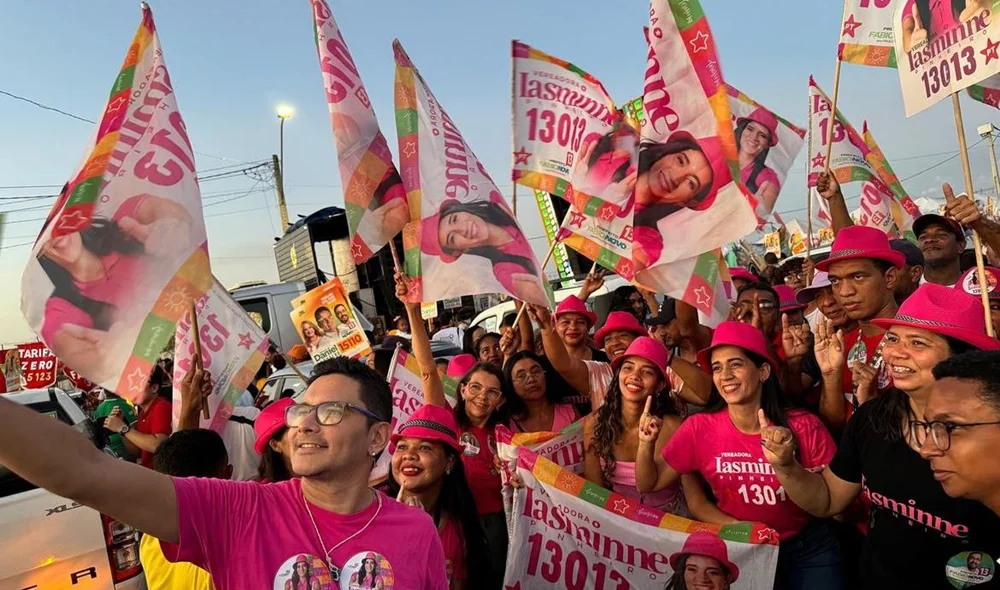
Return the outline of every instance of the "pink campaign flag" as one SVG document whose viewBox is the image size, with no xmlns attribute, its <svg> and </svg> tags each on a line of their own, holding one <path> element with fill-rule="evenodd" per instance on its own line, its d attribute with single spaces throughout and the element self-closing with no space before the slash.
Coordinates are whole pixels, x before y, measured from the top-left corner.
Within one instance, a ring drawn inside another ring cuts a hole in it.
<svg viewBox="0 0 1000 590">
<path fill-rule="evenodd" d="M 842 23 L 839 48 L 839 57 L 844 62 L 863 65 L 896 68 L 896 60 L 892 22 L 895 0 L 844 0 L 844 19 Z"/>
<path fill-rule="evenodd" d="M 81 169 L 75 172 L 45 221 L 22 278 L 22 313 L 31 327 L 62 361 L 89 380 L 132 400 L 144 391 L 154 363 L 175 332 L 175 324 L 212 285 L 201 197 L 196 177 L 194 156 L 161 50 L 151 11 L 144 3 L 141 22 L 113 87 Z"/>
<path fill-rule="evenodd" d="M 318 54 L 337 148 L 339 168 L 353 256 L 357 264 L 364 262 L 396 236 L 411 219 L 404 187 L 394 164 L 386 141 L 380 130 L 374 111 L 351 54 L 329 7 L 325 0 L 311 0 L 315 19 L 315 31 Z"/>
<path fill-rule="evenodd" d="M 399 42 L 395 40 L 396 80 L 395 102 L 402 174 L 411 207 L 420 214 L 421 220 L 409 223 L 404 231 L 407 272 L 414 280 L 410 296 L 416 301 L 431 301 L 482 293 L 505 293 L 522 301 L 543 305 L 550 305 L 547 286 L 532 247 L 502 195 L 451 119 L 425 83 Z"/>
</svg>

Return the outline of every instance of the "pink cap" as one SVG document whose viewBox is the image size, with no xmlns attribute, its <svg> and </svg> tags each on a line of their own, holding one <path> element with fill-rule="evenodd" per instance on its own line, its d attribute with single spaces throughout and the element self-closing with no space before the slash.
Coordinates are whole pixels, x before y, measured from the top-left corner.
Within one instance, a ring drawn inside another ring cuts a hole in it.
<svg viewBox="0 0 1000 590">
<path fill-rule="evenodd" d="M 780 303 L 780 312 L 786 312 L 804 309 L 806 306 L 797 302 L 796 293 L 792 288 L 785 285 L 773 286 L 774 291 L 778 294 Z"/>
<path fill-rule="evenodd" d="M 813 277 L 812 283 L 807 287 L 798 290 L 795 295 L 796 300 L 803 305 L 807 305 L 815 299 L 821 290 L 831 286 L 831 284 L 827 273 L 823 271 L 817 271 Z"/>
<path fill-rule="evenodd" d="M 922 329 L 940 335 L 956 339 L 983 350 L 1000 350 L 1000 342 L 985 333 L 985 317 L 980 298 L 966 293 L 960 289 L 927 283 L 918 288 L 902 305 L 894 318 L 874 319 L 872 323 L 884 329 L 899 325 Z"/>
<path fill-rule="evenodd" d="M 667 381 L 666 370 L 670 360 L 670 353 L 662 343 L 654 339 L 647 336 L 640 336 L 634 340 L 623 355 L 613 360 L 611 363 L 612 368 L 617 371 L 620 366 L 627 358 L 637 356 L 645 359 L 653 363 L 659 369 L 662 380 Z"/>
<path fill-rule="evenodd" d="M 729 560 L 727 547 L 724 541 L 715 534 L 701 531 L 689 534 L 681 550 L 668 558 L 672 569 L 677 570 L 679 558 L 688 555 L 700 555 L 714 558 L 728 570 L 728 579 L 731 584 L 739 578 L 739 567 Z"/>
<path fill-rule="evenodd" d="M 778 120 L 772 113 L 761 107 L 757 107 L 749 116 L 738 118 L 736 122 L 738 126 L 745 121 L 752 121 L 757 123 L 768 129 L 770 133 L 770 146 L 773 147 L 777 145 L 778 141 L 777 129 L 778 125 Z"/>
<path fill-rule="evenodd" d="M 561 316 L 567 314 L 578 314 L 582 315 L 587 319 L 591 326 L 595 325 L 597 318 L 596 314 L 587 309 L 586 304 L 575 295 L 570 295 L 557 306 L 554 316 L 558 319 Z"/>
<path fill-rule="evenodd" d="M 254 448 L 258 455 L 263 455 L 265 447 L 278 431 L 285 427 L 285 410 L 296 403 L 290 398 L 283 398 L 270 404 L 259 414 L 254 423 L 255 440 Z"/>
<path fill-rule="evenodd" d="M 404 422 L 399 426 L 396 432 L 391 435 L 390 442 L 390 453 L 395 453 L 395 446 L 400 438 L 413 438 L 431 441 L 437 441 L 449 446 L 460 454 L 462 450 L 458 438 L 458 425 L 453 411 L 447 408 L 431 405 L 424 405 L 418 409 Z"/>
<path fill-rule="evenodd" d="M 761 331 L 749 324 L 732 321 L 727 321 L 719 324 L 714 333 L 711 346 L 698 353 L 698 362 L 702 369 L 711 375 L 711 352 L 716 348 L 723 346 L 735 346 L 762 358 L 771 365 L 772 369 L 776 369 L 777 365 L 771 355 L 765 335 Z"/>
<path fill-rule="evenodd" d="M 977 268 L 973 267 L 966 272 L 955 285 L 956 288 L 976 297 L 981 298 Z M 984 268 L 987 284 L 987 293 L 989 299 L 1000 299 L 1000 289 L 997 288 L 1000 283 L 1000 269 L 988 266 Z"/>
<path fill-rule="evenodd" d="M 732 267 L 728 269 L 731 279 L 741 279 L 757 283 L 761 280 L 758 276 L 746 269 L 741 267 Z"/>
<path fill-rule="evenodd" d="M 478 361 L 474 355 L 468 353 L 464 353 L 455 356 L 450 359 L 448 364 L 446 373 L 448 377 L 455 379 L 462 379 L 468 372 Z"/>
<path fill-rule="evenodd" d="M 862 226 L 850 226 L 840 230 L 837 234 L 832 246 L 830 257 L 816 264 L 816 270 L 828 271 L 831 264 L 844 260 L 861 259 L 874 259 L 888 262 L 898 269 L 902 268 L 905 262 L 905 256 L 891 248 L 887 234 L 878 229 Z"/>
<path fill-rule="evenodd" d="M 638 336 L 642 336 L 648 334 L 632 313 L 621 311 L 616 311 L 609 314 L 602 328 L 595 333 L 595 341 L 600 344 L 603 344 L 604 338 L 609 334 L 613 332 L 623 331 L 632 333 Z"/>
</svg>

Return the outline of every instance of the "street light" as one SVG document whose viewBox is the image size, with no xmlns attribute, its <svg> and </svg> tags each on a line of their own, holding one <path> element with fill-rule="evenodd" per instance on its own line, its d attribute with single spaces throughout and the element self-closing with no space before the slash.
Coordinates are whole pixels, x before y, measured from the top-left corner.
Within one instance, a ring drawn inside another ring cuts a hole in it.
<svg viewBox="0 0 1000 590">
<path fill-rule="evenodd" d="M 995 137 L 994 130 L 1000 130 L 993 123 L 986 123 L 977 128 L 980 137 L 988 140 L 990 148 L 991 158 L 991 166 L 993 178 L 994 194 L 1000 199 L 1000 174 L 998 174 L 998 169 L 994 145 Z M 992 207 L 988 207 L 988 215 L 993 215 Z"/>
<path fill-rule="evenodd" d="M 293 116 L 294 112 L 293 106 L 285 105 L 279 105 L 277 108 L 277 116 L 280 121 L 280 132 L 279 161 L 283 170 L 284 170 L 283 146 L 283 130 L 285 121 Z"/>
<path fill-rule="evenodd" d="M 280 120 L 279 129 L 279 153 L 277 170 L 275 172 L 278 197 L 279 211 L 284 230 L 288 225 L 287 210 L 284 195 L 284 191 L 283 180 L 285 175 L 283 151 L 284 138 L 284 134 L 283 130 L 285 121 L 293 116 L 294 112 L 293 106 L 285 105 L 279 105 L 277 108 L 277 116 Z"/>
</svg>

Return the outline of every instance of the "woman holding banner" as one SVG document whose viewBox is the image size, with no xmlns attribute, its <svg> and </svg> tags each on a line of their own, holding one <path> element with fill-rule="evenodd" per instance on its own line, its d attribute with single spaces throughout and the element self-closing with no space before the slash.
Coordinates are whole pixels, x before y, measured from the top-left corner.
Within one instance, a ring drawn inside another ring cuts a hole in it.
<svg viewBox="0 0 1000 590">
<path fill-rule="evenodd" d="M 496 460 L 496 444 L 493 434 L 495 426 L 507 422 L 505 402 L 511 398 L 502 372 L 495 365 L 479 361 L 470 368 L 458 384 L 458 400 L 453 410 L 463 451 L 462 461 L 483 529 L 487 538 L 494 578 L 490 587 L 500 586 L 506 565 L 508 540 L 502 493 L 502 483 Z M 396 296 L 405 306 L 412 329 L 412 350 L 420 368 L 425 404 L 450 409 L 431 349 L 430 340 L 420 315 L 420 304 L 408 301 L 408 276 L 396 273 Z"/>
<path fill-rule="evenodd" d="M 781 546 L 776 574 L 776 588 L 811 590 L 840 589 L 842 585 L 842 563 L 837 542 L 829 528 L 790 500 L 773 471 L 766 464 L 759 434 L 770 424 L 780 425 L 792 434 L 801 463 L 809 469 L 821 468 L 830 462 L 836 450 L 835 443 L 819 418 L 803 410 L 791 410 L 780 391 L 776 368 L 764 333 L 751 325 L 735 322 L 724 322 L 716 328 L 711 347 L 699 352 L 698 359 L 703 369 L 712 374 L 714 386 L 706 411 L 690 417 L 680 426 L 660 452 L 656 452 L 662 430 L 671 426 L 648 409 L 642 414 L 638 434 L 640 440 L 636 464 L 636 485 L 639 490 L 654 492 L 673 484 L 683 474 L 699 473 L 709 485 L 718 505 L 702 501 L 688 501 L 694 517 L 701 521 L 720 524 L 748 521 L 762 522 L 778 532 Z M 686 481 L 685 493 L 698 491 Z"/>
<path fill-rule="evenodd" d="M 421 250 L 424 254 L 437 257 L 446 264 L 453 262 L 464 254 L 479 256 L 490 261 L 495 277 L 504 288 L 519 300 L 542 301 L 547 297 L 539 280 L 532 247 L 519 228 L 515 219 L 501 206 L 503 199 L 499 192 L 492 191 L 488 201 L 466 203 L 453 199 L 445 200 L 436 214 L 423 219 L 421 227 Z"/>
<path fill-rule="evenodd" d="M 781 188 L 780 180 L 777 175 L 766 163 L 770 150 L 778 144 L 778 120 L 774 115 L 762 107 L 758 107 L 747 116 L 738 118 L 735 130 L 735 135 L 738 148 L 738 158 L 742 183 L 752 192 L 759 202 L 759 208 L 768 211 L 772 210 Z"/>
</svg>

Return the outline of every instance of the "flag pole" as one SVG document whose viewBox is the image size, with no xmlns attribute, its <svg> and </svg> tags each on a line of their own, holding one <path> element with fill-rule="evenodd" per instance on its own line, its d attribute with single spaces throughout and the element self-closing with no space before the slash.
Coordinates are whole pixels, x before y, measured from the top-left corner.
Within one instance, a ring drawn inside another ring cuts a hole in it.
<svg viewBox="0 0 1000 590">
<path fill-rule="evenodd" d="M 192 316 L 191 330 L 193 335 L 194 352 L 193 368 L 200 368 L 204 370 L 202 364 L 200 332 L 197 317 L 197 309 L 196 302 L 192 301 L 190 307 L 190 312 Z M 207 400 L 203 396 L 202 401 L 202 415 L 205 420 L 211 418 Z M 197 393 L 200 395 L 200 391 Z"/>
<path fill-rule="evenodd" d="M 389 241 L 390 250 L 393 261 L 395 272 L 398 274 L 402 272 L 400 262 L 396 248 L 395 249 L 394 238 Z"/>
<path fill-rule="evenodd" d="M 512 50 L 511 55 L 511 147 L 512 159 L 515 151 L 517 152 L 516 139 L 516 62 L 514 58 L 513 47 L 517 41 L 513 40 L 511 46 Z M 517 219 L 517 182 L 514 178 L 514 174 L 511 175 L 513 184 L 512 203 L 512 209 L 515 219 Z M 517 160 L 515 158 L 512 162 L 512 173 Z"/>
<path fill-rule="evenodd" d="M 952 102 L 959 146 L 959 151 L 963 168 L 966 191 L 968 198 L 974 202 L 974 194 L 973 179 L 969 160 L 967 144 L 964 132 L 964 126 L 958 92 L 952 94 Z M 981 242 L 978 232 L 973 229 L 973 244 L 977 268 L 977 276 L 980 287 L 980 295 L 983 306 L 986 324 L 986 332 L 990 337 L 994 337 L 994 328 L 990 311 L 989 298 Z"/>
<path fill-rule="evenodd" d="M 808 235 L 807 244 L 807 258 L 811 258 L 811 243 L 813 232 L 813 215 L 812 190 L 809 184 L 809 177 L 811 169 L 811 157 L 813 144 L 812 123 L 812 102 L 807 91 L 807 131 L 808 135 L 807 142 L 807 151 L 805 161 L 805 179 L 807 195 L 807 231 Z M 809 275 L 807 285 L 812 283 L 812 276 Z M 838 57 L 838 68 L 840 62 Z"/>
<path fill-rule="evenodd" d="M 832 147 L 834 132 L 833 128 L 837 111 L 839 94 L 839 86 L 842 62 L 839 49 L 839 41 L 838 43 L 838 51 L 835 71 L 833 92 L 831 108 L 830 112 L 828 116 L 825 149 L 825 171 L 829 173 L 830 167 L 830 159 L 832 152 Z M 847 12 L 847 2 L 845 1 L 842 13 L 841 26 L 841 31 Z"/>
</svg>

